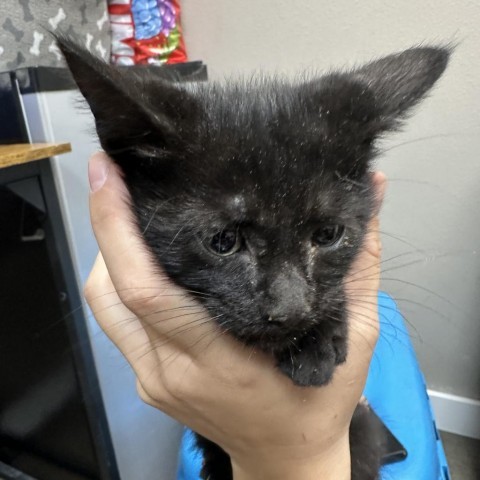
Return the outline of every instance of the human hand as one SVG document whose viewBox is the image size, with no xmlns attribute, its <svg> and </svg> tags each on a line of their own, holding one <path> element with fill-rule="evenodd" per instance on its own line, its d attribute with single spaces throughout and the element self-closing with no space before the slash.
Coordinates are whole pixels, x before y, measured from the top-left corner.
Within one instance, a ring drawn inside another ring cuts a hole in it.
<svg viewBox="0 0 480 480">
<path fill-rule="evenodd" d="M 147 249 L 135 224 L 129 205 L 129 195 L 117 168 L 104 153 L 96 153 L 90 163 L 92 225 L 101 250 L 85 287 L 85 296 L 99 324 L 128 360 L 137 377 L 137 388 L 143 400 L 168 414 L 219 445 L 231 456 L 235 478 L 323 478 L 349 478 L 348 430 L 352 414 L 363 390 L 373 349 L 378 335 L 378 319 L 376 301 L 362 303 L 354 300 L 360 298 L 375 298 L 378 292 L 380 247 L 377 218 L 372 220 L 367 241 L 346 284 L 350 301 L 349 310 L 350 326 L 349 353 L 346 363 L 337 367 L 332 381 L 322 388 L 299 388 L 274 367 L 273 360 L 261 352 L 245 346 L 220 331 L 203 307 L 166 277 Z M 386 182 L 382 174 L 374 177 L 380 197 Z"/>
</svg>

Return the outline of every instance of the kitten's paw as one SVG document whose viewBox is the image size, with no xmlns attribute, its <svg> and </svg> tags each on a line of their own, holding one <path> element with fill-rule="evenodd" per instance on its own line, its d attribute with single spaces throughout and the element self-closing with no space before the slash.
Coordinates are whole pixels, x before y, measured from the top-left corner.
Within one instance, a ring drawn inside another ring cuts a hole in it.
<svg viewBox="0 0 480 480">
<path fill-rule="evenodd" d="M 346 361 L 348 351 L 347 350 L 348 344 L 346 338 L 342 336 L 334 336 L 332 339 L 332 343 L 335 353 L 335 364 L 338 365 Z"/>
</svg>

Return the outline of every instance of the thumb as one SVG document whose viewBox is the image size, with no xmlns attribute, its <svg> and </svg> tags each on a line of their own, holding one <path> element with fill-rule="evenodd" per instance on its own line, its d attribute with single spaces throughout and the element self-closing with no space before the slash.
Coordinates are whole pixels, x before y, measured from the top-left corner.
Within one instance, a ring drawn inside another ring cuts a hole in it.
<svg viewBox="0 0 480 480">
<path fill-rule="evenodd" d="M 131 286 L 142 286 L 142 298 L 148 294 L 147 289 L 151 288 L 150 296 L 154 296 L 159 288 L 166 287 L 159 282 L 159 275 L 155 263 L 142 238 L 138 227 L 133 215 L 131 205 L 132 201 L 119 168 L 104 152 L 96 152 L 89 160 L 89 179 L 91 187 L 90 204 L 91 223 L 108 271 L 112 281 L 122 300 L 129 306 L 129 300 L 136 302 L 141 291 Z"/>
</svg>

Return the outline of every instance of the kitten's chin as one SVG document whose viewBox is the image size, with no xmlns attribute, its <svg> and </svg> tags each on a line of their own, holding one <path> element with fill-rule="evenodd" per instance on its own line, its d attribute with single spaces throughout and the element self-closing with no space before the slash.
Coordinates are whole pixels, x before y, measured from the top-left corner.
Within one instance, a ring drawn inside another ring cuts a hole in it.
<svg viewBox="0 0 480 480">
<path fill-rule="evenodd" d="M 286 348 L 293 347 L 304 337 L 309 334 L 309 330 L 305 328 L 301 330 L 294 331 L 283 328 L 266 326 L 255 332 L 243 332 L 235 337 L 239 340 L 248 345 L 256 347 L 268 353 L 275 353 L 284 351 Z"/>
</svg>

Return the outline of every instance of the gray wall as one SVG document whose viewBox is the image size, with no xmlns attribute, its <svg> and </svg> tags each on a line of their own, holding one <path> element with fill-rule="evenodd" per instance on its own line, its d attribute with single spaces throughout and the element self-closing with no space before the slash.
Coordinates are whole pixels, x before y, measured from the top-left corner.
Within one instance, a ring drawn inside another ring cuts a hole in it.
<svg viewBox="0 0 480 480">
<path fill-rule="evenodd" d="M 285 0 L 260 2 L 256 0 L 183 0 L 183 24 L 190 57 L 207 62 L 211 77 L 222 77 L 226 74 L 256 70 L 279 71 L 292 73 L 311 68 L 325 69 L 333 65 L 342 66 L 403 49 L 422 42 L 460 41 L 450 67 L 431 97 L 424 103 L 403 133 L 392 138 L 385 146 L 393 147 L 378 164 L 391 180 L 382 218 L 384 253 L 384 288 L 396 298 L 411 328 L 418 355 L 430 388 L 480 400 L 480 169 L 480 2 L 471 0 L 384 1 L 354 2 L 348 0 L 295 2 Z M 406 254 L 396 260 L 388 260 L 399 254 Z"/>
</svg>

